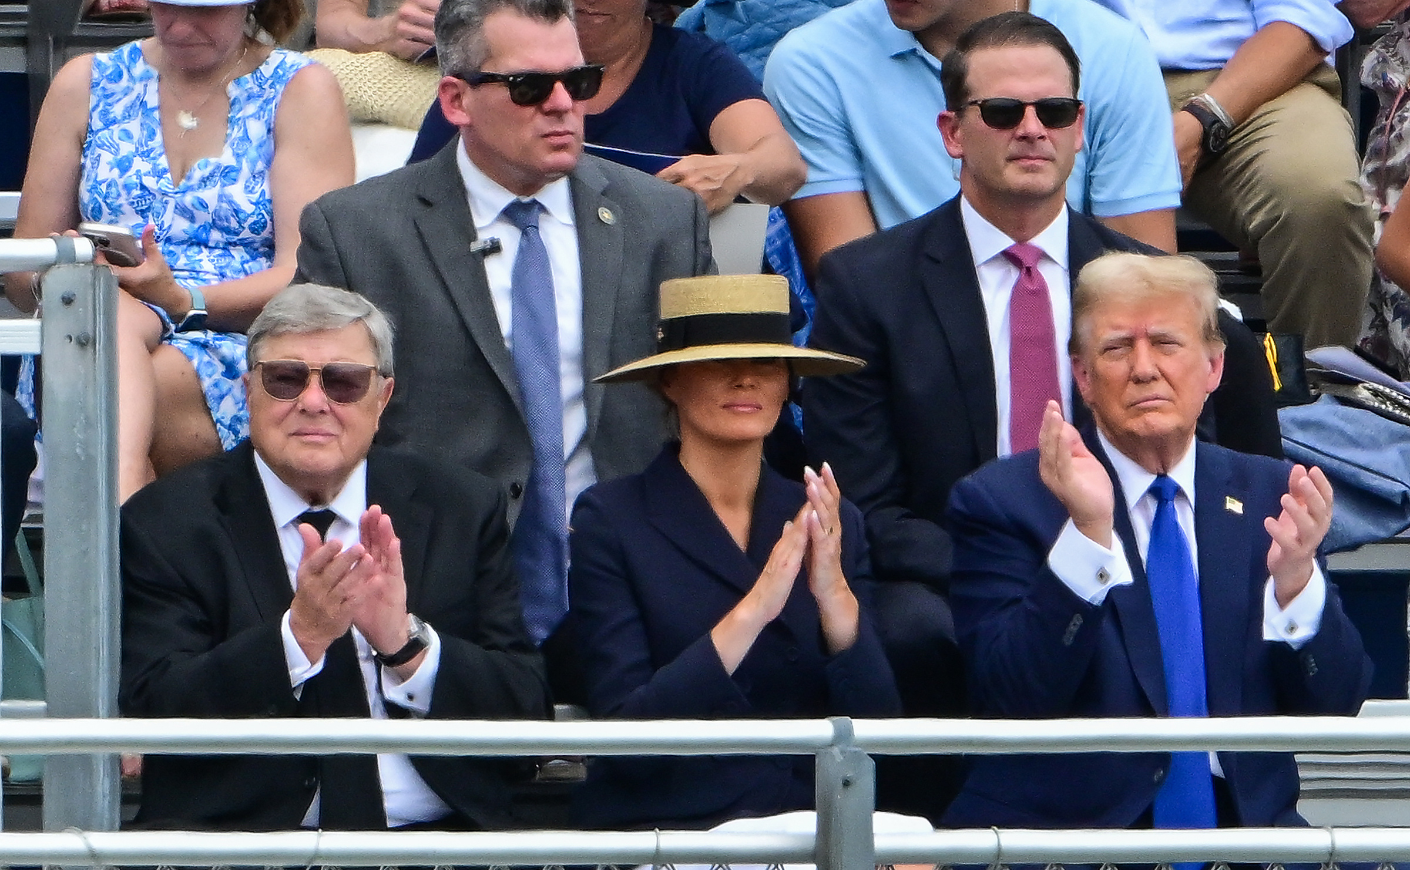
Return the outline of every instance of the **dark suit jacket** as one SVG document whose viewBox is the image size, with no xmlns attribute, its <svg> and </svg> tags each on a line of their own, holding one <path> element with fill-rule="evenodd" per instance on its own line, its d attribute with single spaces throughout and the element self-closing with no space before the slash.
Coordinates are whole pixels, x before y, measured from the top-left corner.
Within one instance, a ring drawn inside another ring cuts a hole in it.
<svg viewBox="0 0 1410 870">
<path fill-rule="evenodd" d="M 1039 479 L 1036 450 L 989 464 L 954 486 L 947 516 L 956 541 L 951 597 L 960 644 L 967 663 L 972 702 L 978 715 L 1009 718 L 1146 717 L 1167 715 L 1166 692 L 1154 610 L 1120 487 L 1117 483 L 1115 529 L 1125 546 L 1135 583 L 1112 589 L 1101 606 L 1093 606 L 1074 593 L 1046 567 L 1047 554 L 1067 518 L 1066 511 Z M 1288 464 L 1199 442 L 1196 455 L 1195 517 L 1209 712 L 1211 716 L 1295 714 L 1354 715 L 1365 698 L 1371 670 L 1358 633 L 1342 610 L 1335 588 L 1329 584 L 1320 630 L 1299 651 L 1284 642 L 1262 640 L 1263 600 L 1269 539 L 1263 518 L 1278 515 L 1288 479 Z M 1127 827 L 1150 806 L 1169 764 L 1169 753 L 980 756 L 944 823 L 961 827 Z M 1220 752 L 1219 759 L 1242 826 L 1303 824 L 1296 811 L 1298 775 L 1291 753 Z M 1112 472 L 1095 436 L 1087 441 Z M 1230 496 L 1243 504 L 1241 512 L 1227 508 Z"/>
<path fill-rule="evenodd" d="M 590 710 L 595 717 L 700 719 L 817 717 L 832 714 L 871 717 L 900 715 L 900 704 L 889 667 L 865 611 L 868 565 L 861 518 L 855 507 L 844 503 L 842 563 L 864 607 L 859 637 L 852 649 L 830 656 L 823 645 L 816 604 L 802 570 L 780 617 L 766 627 L 733 675 L 726 674 L 709 636 L 714 626 L 753 587 L 786 523 L 807 499 L 803 488 L 765 467 L 757 491 L 747 553 L 741 551 L 678 460 L 675 449 L 666 448 L 642 474 L 594 486 L 581 496 L 572 517 L 570 599 L 586 676 Z M 593 826 L 707 827 L 724 819 L 811 807 L 813 800 L 812 758 L 703 757 L 597 760 L 579 797 L 580 818 Z"/>
<path fill-rule="evenodd" d="M 957 197 L 922 217 L 842 247 L 823 258 L 817 288 L 818 307 L 810 345 L 863 358 L 868 365 L 856 373 L 806 380 L 803 391 L 806 448 L 814 463 L 830 461 L 842 490 L 865 514 L 877 580 L 921 581 L 944 591 L 948 582 L 952 541 L 939 524 L 953 483 L 996 455 L 997 430 L 996 391 L 985 313 Z M 1201 432 L 1232 449 L 1282 456 L 1270 378 L 1261 348 L 1246 327 L 1221 312 L 1221 323 L 1228 341 L 1224 380 L 1209 404 Z M 1081 214 L 1070 211 L 1069 258 L 1072 278 L 1087 262 L 1110 250 L 1159 253 Z"/>
<path fill-rule="evenodd" d="M 476 233 L 455 156 L 456 140 L 431 159 L 323 196 L 305 209 L 302 217 L 297 279 L 347 288 L 365 295 L 392 319 L 401 349 L 397 359 L 397 388 L 382 420 L 377 442 L 436 453 L 496 479 L 508 494 L 511 526 L 517 518 L 532 461 L 532 448 L 512 359 L 505 343 L 484 274 L 483 256 L 470 250 Z M 584 155 L 569 178 L 579 240 L 583 304 L 583 361 L 588 443 L 598 479 L 605 480 L 641 470 L 656 453 L 664 436 L 662 402 L 641 383 L 605 387 L 590 382 L 595 376 L 655 352 L 659 283 L 665 279 L 713 272 L 704 202 L 692 192 L 619 165 Z"/>
<path fill-rule="evenodd" d="M 126 716 L 256 718 L 308 716 L 291 690 L 279 627 L 293 593 L 251 447 L 247 441 L 228 453 L 181 469 L 138 492 L 122 509 L 123 640 L 120 707 Z M 429 716 L 440 719 L 546 718 L 549 711 L 541 662 L 523 627 L 517 588 L 510 566 L 503 498 L 487 478 L 439 463 L 374 447 L 368 459 L 367 502 L 383 506 L 401 539 L 409 609 L 430 624 L 441 638 L 441 658 Z M 297 829 L 318 785 L 315 759 L 301 756 L 152 756 L 146 757 L 139 823 L 200 828 Z M 493 761 L 466 757 L 412 757 L 417 772 L 446 803 L 476 826 L 493 827 L 507 823 L 508 795 Z"/>
</svg>

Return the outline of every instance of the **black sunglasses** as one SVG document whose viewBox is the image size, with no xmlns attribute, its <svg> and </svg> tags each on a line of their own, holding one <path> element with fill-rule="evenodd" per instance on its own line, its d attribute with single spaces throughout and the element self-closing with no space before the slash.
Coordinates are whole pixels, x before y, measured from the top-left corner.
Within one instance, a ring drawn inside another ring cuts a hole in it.
<svg viewBox="0 0 1410 870">
<path fill-rule="evenodd" d="M 511 73 L 477 72 L 456 76 L 473 87 L 489 83 L 502 83 L 507 86 L 509 97 L 514 104 L 521 106 L 536 106 L 547 100 L 551 95 L 556 84 L 561 82 L 569 95 L 574 101 L 582 101 L 590 99 L 598 93 L 602 83 L 604 68 L 601 64 L 589 64 L 575 67 L 556 73 L 534 71 Z"/>
<path fill-rule="evenodd" d="M 318 375 L 323 393 L 332 402 L 338 404 L 351 404 L 362 400 L 369 391 L 372 376 L 377 370 L 375 366 L 363 364 L 339 362 L 329 363 L 319 367 L 310 367 L 306 362 L 295 360 L 268 360 L 255 363 L 259 370 L 261 387 L 270 397 L 282 401 L 297 400 L 306 390 L 314 373 Z"/>
<path fill-rule="evenodd" d="M 985 124 L 993 129 L 1008 130 L 1015 128 L 1021 123 L 1029 106 L 1034 107 L 1039 122 L 1046 128 L 1057 129 L 1070 127 L 1076 120 L 1083 101 L 1075 98 L 1051 97 L 1029 102 L 1005 96 L 985 99 L 971 100 L 965 106 L 977 106 L 981 117 Z"/>
</svg>

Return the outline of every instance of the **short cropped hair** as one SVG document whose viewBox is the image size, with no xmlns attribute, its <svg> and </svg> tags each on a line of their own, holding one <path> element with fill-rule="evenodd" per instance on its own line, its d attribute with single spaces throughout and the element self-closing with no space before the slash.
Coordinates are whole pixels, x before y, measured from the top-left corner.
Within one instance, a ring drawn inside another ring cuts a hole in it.
<svg viewBox="0 0 1410 870">
<path fill-rule="evenodd" d="M 564 19 L 572 20 L 574 13 L 572 0 L 443 0 L 434 19 L 434 30 L 439 67 L 443 75 L 467 74 L 479 70 L 489 57 L 490 50 L 483 33 L 485 21 L 492 13 L 503 10 L 513 11 L 523 16 L 552 24 Z"/>
<path fill-rule="evenodd" d="M 1071 74 L 1073 96 L 1077 95 L 1080 82 L 1080 61 L 1075 51 L 1063 33 L 1049 21 L 1026 12 L 1010 11 L 982 19 L 969 27 L 958 38 L 953 48 L 943 59 L 940 77 L 947 108 L 955 113 L 961 111 L 970 98 L 967 79 L 969 55 L 978 50 L 1015 46 L 1049 46 L 1059 53 L 1067 65 Z"/>
<path fill-rule="evenodd" d="M 1188 296 L 1196 302 L 1200 313 L 1202 338 L 1209 347 L 1224 347 L 1225 340 L 1218 321 L 1218 302 L 1217 277 L 1204 263 L 1188 255 L 1153 256 L 1133 253 L 1106 253 L 1088 263 L 1079 273 L 1072 298 L 1072 326 L 1068 352 L 1075 357 L 1083 352 L 1090 322 L 1098 308 L 1108 300 L 1138 301 L 1171 296 Z"/>
<path fill-rule="evenodd" d="M 271 299 L 254 321 L 247 333 L 246 361 L 251 371 L 259 360 L 259 350 L 267 339 L 284 335 L 296 335 L 339 329 L 361 322 L 368 331 L 374 351 L 378 373 L 385 377 L 393 376 L 393 328 L 388 318 L 372 303 L 357 293 L 329 286 L 303 283 L 290 285 Z"/>
</svg>

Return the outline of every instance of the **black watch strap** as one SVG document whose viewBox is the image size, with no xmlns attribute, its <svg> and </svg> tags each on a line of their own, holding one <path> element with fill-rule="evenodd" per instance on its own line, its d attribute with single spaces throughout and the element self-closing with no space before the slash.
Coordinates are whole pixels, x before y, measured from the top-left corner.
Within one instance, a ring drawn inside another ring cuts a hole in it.
<svg viewBox="0 0 1410 870">
<path fill-rule="evenodd" d="M 1223 153 L 1227 148 L 1231 131 L 1230 126 L 1211 110 L 1196 100 L 1182 105 L 1181 110 L 1195 117 L 1203 128 L 1202 147 L 1206 155 L 1212 158 Z"/>
<path fill-rule="evenodd" d="M 407 663 L 429 646 L 430 637 L 428 626 L 421 620 L 413 614 L 408 614 L 409 632 L 408 639 L 404 646 L 395 652 L 386 654 L 374 651 L 374 658 L 382 665 L 386 667 L 396 667 Z"/>
</svg>

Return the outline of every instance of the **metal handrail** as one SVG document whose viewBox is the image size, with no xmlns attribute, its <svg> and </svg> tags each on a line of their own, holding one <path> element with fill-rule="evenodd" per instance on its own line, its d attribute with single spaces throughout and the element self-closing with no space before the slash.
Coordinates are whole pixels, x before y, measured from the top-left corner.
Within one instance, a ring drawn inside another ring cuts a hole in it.
<svg viewBox="0 0 1410 870">
<path fill-rule="evenodd" d="M 10 864 L 338 866 L 455 865 L 794 864 L 819 862 L 814 834 L 671 831 L 615 832 L 319 832 L 228 833 L 148 831 L 70 832 L 0 834 L 0 860 Z M 1200 861 L 1333 864 L 1346 861 L 1380 862 L 1410 859 L 1410 828 L 1244 828 L 1189 831 L 1149 830 L 1046 830 L 990 829 L 940 830 L 922 834 L 875 834 L 873 860 L 880 864 L 1154 863 Z"/>
<path fill-rule="evenodd" d="M 671 755 L 814 754 L 828 748 L 852 747 L 870 754 L 1030 753 L 1200 751 L 1410 751 L 1410 716 L 1365 717 L 1255 717 L 1192 719 L 942 720 L 928 719 L 864 720 L 738 720 L 592 721 L 300 719 L 107 719 L 57 718 L 0 720 L 0 752 L 67 755 L 126 752 L 153 754 L 311 754 L 337 752 L 392 752 L 420 755 Z M 852 738 L 838 736 L 850 727 Z"/>
</svg>

